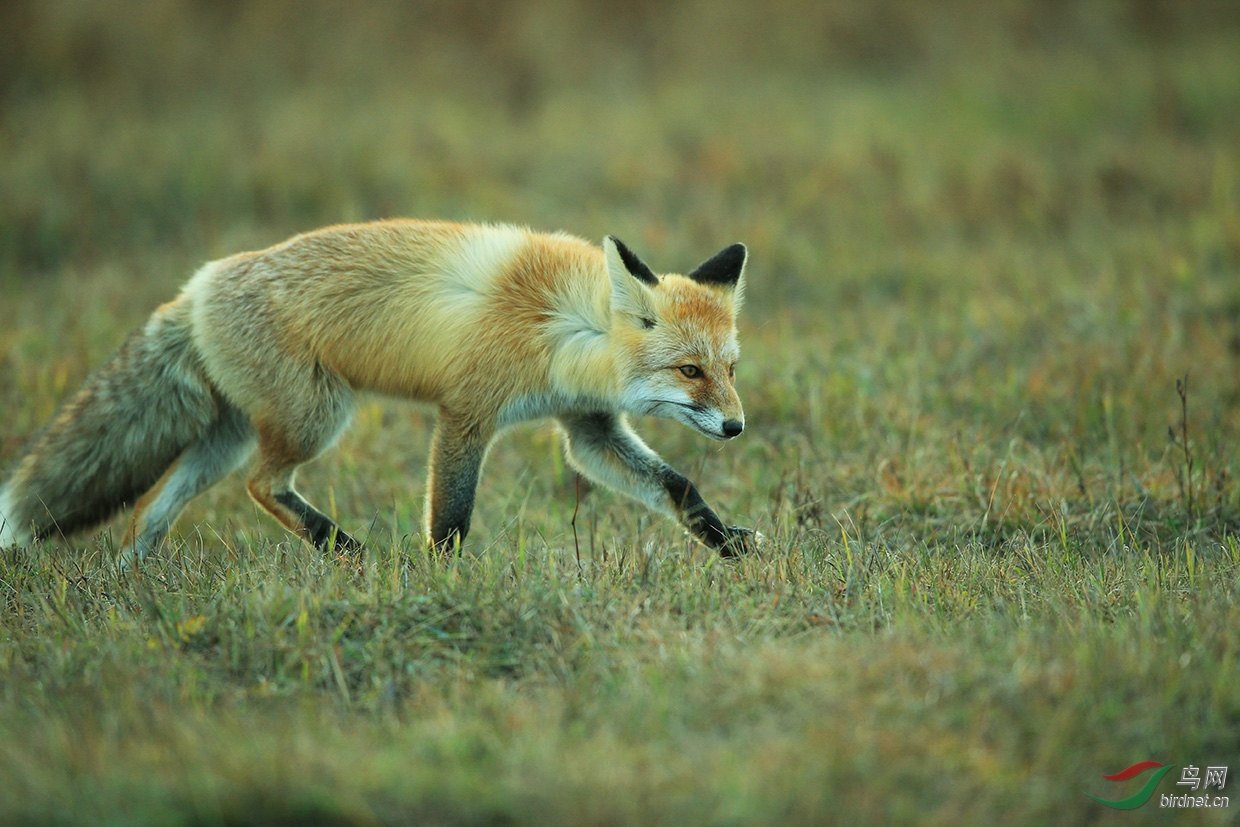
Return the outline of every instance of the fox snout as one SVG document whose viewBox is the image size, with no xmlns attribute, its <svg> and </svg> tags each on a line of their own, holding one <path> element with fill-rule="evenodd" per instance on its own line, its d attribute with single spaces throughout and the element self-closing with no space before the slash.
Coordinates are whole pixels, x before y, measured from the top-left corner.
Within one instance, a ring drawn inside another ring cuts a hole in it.
<svg viewBox="0 0 1240 827">
<path fill-rule="evenodd" d="M 715 412 L 714 428 L 715 432 L 711 436 L 729 440 L 741 435 L 745 427 L 745 419 L 741 402 L 730 377 L 725 381 L 710 384 L 709 395 L 704 394 L 699 403 Z"/>
<path fill-rule="evenodd" d="M 703 382 L 694 388 L 690 388 L 690 398 L 698 410 L 706 416 L 691 417 L 696 420 L 692 425 L 706 435 L 718 439 L 732 439 L 743 433 L 745 425 L 743 410 L 738 396 L 730 380 L 717 383 Z"/>
</svg>

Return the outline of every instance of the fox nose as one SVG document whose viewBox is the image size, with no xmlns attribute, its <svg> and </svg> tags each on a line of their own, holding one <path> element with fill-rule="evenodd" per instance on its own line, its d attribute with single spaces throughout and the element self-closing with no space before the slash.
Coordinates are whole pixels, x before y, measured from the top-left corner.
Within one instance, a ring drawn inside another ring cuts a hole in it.
<svg viewBox="0 0 1240 827">
<path fill-rule="evenodd" d="M 742 433 L 744 426 L 742 422 L 737 420 L 725 420 L 722 425 L 722 430 L 725 437 L 730 438 L 736 437 Z"/>
</svg>

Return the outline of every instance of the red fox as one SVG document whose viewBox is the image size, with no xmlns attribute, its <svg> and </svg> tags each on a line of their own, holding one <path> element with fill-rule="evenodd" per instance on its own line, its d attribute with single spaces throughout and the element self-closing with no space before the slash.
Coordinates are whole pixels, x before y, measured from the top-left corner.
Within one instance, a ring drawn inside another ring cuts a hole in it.
<svg viewBox="0 0 1240 827">
<path fill-rule="evenodd" d="M 291 531 L 320 549 L 352 551 L 361 546 L 293 488 L 296 469 L 331 446 L 349 422 L 358 392 L 368 391 L 437 404 L 428 475 L 424 533 L 429 546 L 451 550 L 469 531 L 479 471 L 496 433 L 519 422 L 548 417 L 557 420 L 571 464 L 589 479 L 610 486 L 679 521 L 702 542 L 726 556 L 750 550 L 755 532 L 723 524 L 688 480 L 663 461 L 630 429 L 626 414 L 673 418 L 710 437 L 731 440 L 745 428 L 742 407 L 733 383 L 738 350 L 735 319 L 741 301 L 747 252 L 741 243 L 729 246 L 686 275 L 657 275 L 617 238 L 606 236 L 601 249 L 567 234 L 541 234 L 513 226 L 396 220 L 328 227 L 268 248 L 208 263 L 95 373 L 31 444 L 0 491 L 0 549 L 91 527 L 132 503 L 134 508 L 123 552 L 140 559 L 157 547 L 186 503 L 258 452 L 246 485 L 251 498 Z"/>
</svg>

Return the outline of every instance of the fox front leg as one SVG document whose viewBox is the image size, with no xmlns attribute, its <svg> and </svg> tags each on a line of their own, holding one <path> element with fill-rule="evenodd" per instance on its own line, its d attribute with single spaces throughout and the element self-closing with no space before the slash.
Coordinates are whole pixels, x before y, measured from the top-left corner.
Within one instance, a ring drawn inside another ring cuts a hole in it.
<svg viewBox="0 0 1240 827">
<path fill-rule="evenodd" d="M 726 558 L 753 550 L 754 531 L 724 524 L 705 502 L 694 484 L 665 462 L 634 433 L 622 417 L 608 412 L 559 419 L 565 435 L 567 453 L 571 463 L 587 477 L 645 503 L 651 509 L 674 517 L 699 540 Z"/>
<path fill-rule="evenodd" d="M 753 550 L 756 536 L 753 530 L 724 524 L 705 502 L 693 483 L 664 462 L 659 476 L 666 492 L 673 504 L 677 518 L 701 541 L 724 557 L 733 557 Z"/>
<path fill-rule="evenodd" d="M 442 409 L 432 437 L 430 466 L 428 470 L 425 533 L 427 545 L 440 553 L 449 553 L 463 541 L 469 530 L 480 472 L 494 429 L 473 423 Z"/>
</svg>

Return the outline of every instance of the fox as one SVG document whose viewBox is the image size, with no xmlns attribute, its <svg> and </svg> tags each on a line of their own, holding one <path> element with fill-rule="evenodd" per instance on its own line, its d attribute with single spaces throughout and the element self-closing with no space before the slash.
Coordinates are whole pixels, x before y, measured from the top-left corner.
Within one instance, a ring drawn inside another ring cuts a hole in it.
<svg viewBox="0 0 1240 827">
<path fill-rule="evenodd" d="M 324 552 L 352 553 L 364 546 L 295 490 L 296 470 L 332 446 L 346 428 L 362 392 L 437 405 L 426 482 L 423 541 L 437 552 L 456 550 L 469 532 L 480 471 L 496 435 L 519 423 L 549 418 L 556 423 L 568 461 L 585 478 L 626 495 L 675 520 L 704 545 L 726 557 L 750 552 L 761 534 L 722 522 L 689 479 L 661 459 L 633 430 L 629 417 L 646 415 L 675 420 L 712 439 L 731 440 L 744 431 L 745 416 L 734 382 L 739 349 L 735 322 L 742 302 L 748 250 L 741 242 L 728 246 L 686 274 L 657 274 L 617 237 L 605 236 L 600 247 L 567 233 L 541 233 L 515 225 L 395 219 L 324 227 L 269 247 L 206 263 L 99 368 L 31 441 L 0 489 L 0 548 L 27 547 L 37 540 L 86 530 L 133 506 L 121 548 L 125 562 L 140 561 L 159 546 L 188 502 L 254 457 L 245 485 L 252 500 L 293 534 Z"/>
</svg>

